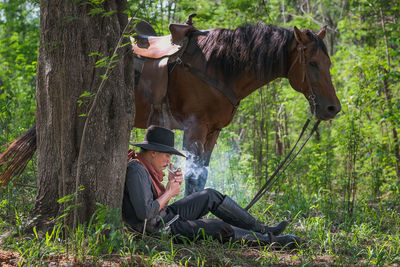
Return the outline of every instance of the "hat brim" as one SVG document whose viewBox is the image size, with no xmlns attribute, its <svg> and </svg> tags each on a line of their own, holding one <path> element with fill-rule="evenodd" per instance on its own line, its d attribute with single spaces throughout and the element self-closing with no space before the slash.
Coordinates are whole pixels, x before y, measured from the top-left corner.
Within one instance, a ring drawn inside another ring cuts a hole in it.
<svg viewBox="0 0 400 267">
<path fill-rule="evenodd" d="M 186 158 L 187 156 L 182 152 L 172 147 L 157 143 L 150 143 L 146 141 L 145 142 L 139 143 L 132 143 L 132 145 L 143 148 L 143 149 L 155 151 L 160 152 L 173 154 L 184 157 Z"/>
</svg>

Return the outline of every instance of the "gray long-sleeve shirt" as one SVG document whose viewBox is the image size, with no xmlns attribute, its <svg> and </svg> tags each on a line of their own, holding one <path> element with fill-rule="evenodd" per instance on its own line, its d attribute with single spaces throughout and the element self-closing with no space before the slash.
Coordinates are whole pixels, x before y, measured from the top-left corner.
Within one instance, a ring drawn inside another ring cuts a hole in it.
<svg viewBox="0 0 400 267">
<path fill-rule="evenodd" d="M 151 181 L 149 174 L 143 165 L 137 161 L 132 161 L 128 163 L 126 177 L 122 210 L 122 213 L 125 221 L 139 231 L 143 229 L 144 220 L 147 219 L 148 223 L 160 214 L 159 210 L 160 206 L 158 201 L 156 201 L 157 197 L 156 191 Z"/>
</svg>

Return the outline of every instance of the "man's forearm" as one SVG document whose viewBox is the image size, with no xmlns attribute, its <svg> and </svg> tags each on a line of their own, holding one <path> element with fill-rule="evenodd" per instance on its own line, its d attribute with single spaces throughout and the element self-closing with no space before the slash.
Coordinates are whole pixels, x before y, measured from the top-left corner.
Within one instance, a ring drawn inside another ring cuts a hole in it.
<svg viewBox="0 0 400 267">
<path fill-rule="evenodd" d="M 160 211 L 168 204 L 169 200 L 173 197 L 171 193 L 167 190 L 166 192 L 156 199 L 156 202 L 157 200 L 160 206 L 159 211 Z"/>
<path fill-rule="evenodd" d="M 178 195 L 180 190 L 180 182 L 175 179 L 170 179 L 167 184 L 165 193 L 156 199 L 159 203 L 160 207 L 160 211 L 167 205 L 169 200 L 173 197 Z"/>
</svg>

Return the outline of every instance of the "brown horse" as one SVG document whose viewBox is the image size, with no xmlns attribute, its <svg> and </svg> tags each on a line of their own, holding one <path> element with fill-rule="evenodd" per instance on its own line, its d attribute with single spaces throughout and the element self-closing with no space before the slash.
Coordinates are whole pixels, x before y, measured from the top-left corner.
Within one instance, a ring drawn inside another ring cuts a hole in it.
<svg viewBox="0 0 400 267">
<path fill-rule="evenodd" d="M 169 127 L 184 130 L 184 147 L 189 153 L 190 167 L 185 175 L 186 183 L 186 195 L 204 188 L 207 177 L 207 167 L 215 144 L 221 129 L 230 123 L 240 101 L 257 89 L 277 78 L 287 78 L 294 89 L 304 95 L 309 102 L 311 110 L 318 120 L 330 120 L 342 109 L 332 84 L 329 70 L 331 63 L 326 47 L 322 41 L 326 32 L 325 28 L 321 29 L 319 33 L 315 34 L 309 30 L 289 29 L 258 23 L 254 25 L 245 25 L 233 30 L 227 29 L 213 29 L 205 31 L 193 30 L 188 33 L 188 41 L 187 46 L 179 61 L 172 64 L 169 73 L 166 97 L 170 111 L 176 123 Z M 138 88 L 136 92 L 136 110 L 135 127 L 146 128 L 149 122 L 149 116 L 153 112 L 148 92 L 144 89 Z M 5 162 L 6 154 L 14 149 L 10 148 L 0 157 L 0 164 L 11 164 Z M 10 178 L 5 176 L 4 172 L 0 178 L 5 181 Z"/>
<path fill-rule="evenodd" d="M 186 195 L 204 188 L 207 177 L 207 169 L 212 151 L 221 129 L 229 124 L 232 119 L 240 100 L 262 86 L 279 77 L 288 78 L 293 88 L 302 93 L 308 99 L 312 111 L 318 119 L 325 120 L 332 119 L 340 111 L 341 107 L 332 84 L 329 70 L 331 63 L 325 46 L 322 40 L 327 30 L 323 28 L 317 35 L 308 30 L 299 31 L 295 26 L 294 30 L 259 23 L 255 25 L 245 25 L 234 30 L 222 29 L 214 29 L 206 31 L 191 30 L 189 42 L 178 64 L 174 65 L 169 77 L 168 88 L 166 93 L 172 115 L 178 124 L 176 125 L 168 124 L 170 128 L 184 129 L 184 147 L 191 154 L 190 165 L 185 175 L 186 181 Z M 143 97 L 146 93 L 146 89 L 139 86 L 136 96 L 136 105 L 137 111 L 135 127 L 146 128 L 151 111 L 150 100 Z"/>
</svg>

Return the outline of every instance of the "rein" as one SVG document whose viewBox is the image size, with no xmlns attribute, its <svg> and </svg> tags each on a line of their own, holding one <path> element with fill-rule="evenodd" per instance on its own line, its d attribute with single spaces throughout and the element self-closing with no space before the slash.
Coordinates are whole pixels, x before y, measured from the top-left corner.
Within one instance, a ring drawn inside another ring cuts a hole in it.
<svg viewBox="0 0 400 267">
<path fill-rule="evenodd" d="M 250 203 L 246 206 L 245 210 L 249 210 L 271 187 L 277 180 L 280 176 L 297 156 L 301 151 L 310 138 L 317 129 L 320 123 L 320 119 L 315 123 L 310 133 L 299 149 L 294 155 L 294 157 L 288 161 L 290 157 L 304 134 L 310 122 L 310 119 L 307 119 L 299 136 L 295 144 L 285 158 L 271 176 L 257 193 Z M 298 61 L 304 69 L 301 83 L 304 84 L 305 79 L 309 88 L 309 95 L 307 98 L 310 104 L 312 111 L 313 116 L 316 110 L 315 95 L 312 88 L 311 81 L 307 72 L 306 67 L 305 50 L 307 47 L 302 44 L 297 45 L 298 54 L 296 58 L 290 67 L 288 73 L 288 77 L 294 66 Z M 289 162 L 286 164 L 287 161 Z"/>
<path fill-rule="evenodd" d="M 295 65 L 298 61 L 300 63 L 303 69 L 303 73 L 301 81 L 301 84 L 304 84 L 305 81 L 307 81 L 307 85 L 309 89 L 309 95 L 307 96 L 306 97 L 309 102 L 311 107 L 312 107 L 312 113 L 315 113 L 316 109 L 316 105 L 315 100 L 316 96 L 313 91 L 313 86 L 312 88 L 311 80 L 306 69 L 307 62 L 305 56 L 305 50 L 308 47 L 302 44 L 297 44 L 297 49 L 298 53 L 296 58 L 293 62 L 288 71 L 287 77 L 288 75 L 288 78 Z M 305 90 L 301 90 L 302 92 Z"/>
<path fill-rule="evenodd" d="M 291 150 L 275 171 L 258 192 L 252 200 L 246 207 L 245 210 L 249 210 L 267 191 L 276 181 L 280 176 L 297 156 L 316 130 L 321 121 L 319 120 L 315 123 L 310 133 L 299 149 L 289 161 L 289 159 L 305 132 L 310 122 L 308 118 L 295 144 Z M 234 106 L 233 113 L 235 113 L 240 102 L 232 88 L 228 88 L 220 81 L 210 78 L 203 72 L 182 61 L 182 59 L 178 56 L 175 61 L 175 64 L 179 64 L 195 76 L 204 82 L 220 91 L 230 102 Z M 288 71 L 288 76 L 297 62 L 299 62 L 303 68 L 302 85 L 306 79 L 309 90 L 309 95 L 307 98 L 312 108 L 312 113 L 315 113 L 316 108 L 315 95 L 312 89 L 311 81 L 306 70 L 305 50 L 307 47 L 302 44 L 297 45 L 298 54 Z M 176 66 L 174 65 L 172 69 Z"/>
<path fill-rule="evenodd" d="M 320 124 L 320 120 L 316 121 L 310 133 L 299 149 L 294 155 L 294 157 L 288 161 L 289 157 L 291 156 L 294 150 L 298 144 L 300 140 L 304 134 L 310 122 L 310 119 L 307 119 L 299 136 L 295 144 L 285 158 L 280 164 L 273 174 L 271 176 L 262 187 L 251 201 L 246 207 L 245 210 L 249 210 L 270 188 L 291 163 L 297 156 L 313 134 L 317 129 L 319 124 Z M 281 168 L 283 170 L 280 172 Z M 287 160 L 288 162 L 286 165 Z"/>
</svg>

